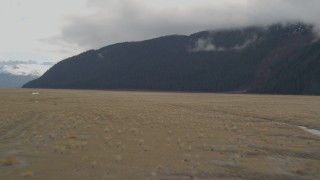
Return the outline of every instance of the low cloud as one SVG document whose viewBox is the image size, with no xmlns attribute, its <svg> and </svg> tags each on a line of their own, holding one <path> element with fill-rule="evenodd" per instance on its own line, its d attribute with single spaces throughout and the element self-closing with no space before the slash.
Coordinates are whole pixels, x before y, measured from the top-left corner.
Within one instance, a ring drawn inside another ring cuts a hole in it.
<svg viewBox="0 0 320 180">
<path fill-rule="evenodd" d="M 222 47 L 217 47 L 212 43 L 212 39 L 210 38 L 202 38 L 198 39 L 195 43 L 194 48 L 192 48 L 191 47 L 190 52 L 194 52 L 209 51 L 225 51 L 226 49 Z"/>
<path fill-rule="evenodd" d="M 244 41 L 243 43 L 239 44 L 235 44 L 234 46 L 230 47 L 223 47 L 215 45 L 212 37 L 204 38 L 200 38 L 197 40 L 195 42 L 192 48 L 189 49 L 189 52 L 199 52 L 208 51 L 206 52 L 212 51 L 216 52 L 231 51 L 241 51 L 245 49 L 252 44 L 256 42 L 258 38 L 257 35 L 251 35 L 253 36 L 249 38 Z"/>
<path fill-rule="evenodd" d="M 157 0 L 153 1 L 139 0 L 88 0 L 87 6 L 93 11 L 90 15 L 78 16 L 69 17 L 68 23 L 62 28 L 59 36 L 47 39 L 48 42 L 66 44 L 70 44 L 85 49 L 99 48 L 110 44 L 127 41 L 134 41 L 147 39 L 165 35 L 176 34 L 190 34 L 198 31 L 207 30 L 213 30 L 231 28 L 236 28 L 255 25 L 266 26 L 274 23 L 301 22 L 311 24 L 315 26 L 315 30 L 320 30 L 320 21 L 319 17 L 320 7 L 320 0 L 310 0 L 306 1 L 298 0 L 270 0 L 266 1 L 256 0 L 218 0 L 214 1 L 204 0 L 195 1 L 185 0 L 176 0 L 168 2 L 162 2 L 163 6 L 160 6 L 161 2 L 157 4 Z M 220 50 L 205 40 L 198 40 L 198 46 L 206 50 Z M 236 49 L 242 49 L 252 42 L 248 41 L 242 45 L 234 48 Z"/>
<path fill-rule="evenodd" d="M 35 61 L 29 60 L 31 61 L 4 61 L 0 62 L 0 74 L 7 74 L 19 76 L 40 76 L 44 73 L 51 67 L 53 66 L 53 63 L 52 62 L 48 62 L 38 63 Z"/>
<path fill-rule="evenodd" d="M 243 44 L 237 45 L 235 45 L 235 46 L 230 49 L 232 50 L 236 50 L 240 51 L 246 48 L 250 45 L 257 41 L 257 36 L 253 36 L 252 38 L 246 40 Z"/>
</svg>

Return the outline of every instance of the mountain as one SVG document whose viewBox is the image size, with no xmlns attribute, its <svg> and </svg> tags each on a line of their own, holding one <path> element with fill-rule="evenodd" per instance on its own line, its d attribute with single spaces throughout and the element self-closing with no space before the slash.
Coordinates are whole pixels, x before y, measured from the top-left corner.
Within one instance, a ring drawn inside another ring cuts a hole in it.
<svg viewBox="0 0 320 180">
<path fill-rule="evenodd" d="M 26 83 L 41 76 L 48 68 L 52 66 L 47 63 L 40 64 L 34 61 L 0 61 L 0 88 L 15 88 L 20 87 Z"/>
<path fill-rule="evenodd" d="M 283 25 L 277 24 L 266 27 L 250 27 L 238 29 L 199 32 L 189 36 L 179 35 L 172 35 L 139 42 L 125 42 L 104 47 L 98 50 L 91 50 L 59 62 L 46 72 L 43 76 L 24 85 L 25 88 L 57 88 L 80 89 L 115 89 L 148 90 L 181 91 L 230 92 L 272 93 L 281 94 L 297 94 L 320 95 L 320 44 L 312 26 L 300 23 Z"/>
<path fill-rule="evenodd" d="M 24 84 L 36 78 L 38 77 L 32 76 L 19 76 L 15 75 L 5 74 L 0 73 L 0 88 L 16 88 L 20 87 Z"/>
</svg>

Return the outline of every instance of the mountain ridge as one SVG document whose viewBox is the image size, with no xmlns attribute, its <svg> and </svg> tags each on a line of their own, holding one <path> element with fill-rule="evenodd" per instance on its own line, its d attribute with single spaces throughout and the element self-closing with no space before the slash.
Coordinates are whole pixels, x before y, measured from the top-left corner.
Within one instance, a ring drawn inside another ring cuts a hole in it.
<svg viewBox="0 0 320 180">
<path fill-rule="evenodd" d="M 318 88 L 320 80 L 318 76 L 320 69 L 307 64 L 319 64 L 320 58 L 320 42 L 313 42 L 316 36 L 312 26 L 300 23 L 283 26 L 278 24 L 263 28 L 254 26 L 240 29 L 213 31 L 204 31 L 192 34 L 188 36 L 182 35 L 176 35 L 164 36 L 144 41 L 119 43 L 103 47 L 97 50 L 90 50 L 59 62 L 39 78 L 24 85 L 23 88 L 52 88 L 85 89 L 128 89 L 178 91 L 230 92 L 237 91 L 254 93 L 287 94 L 302 94 L 319 95 L 320 91 Z M 309 81 L 304 80 L 308 77 Z"/>
</svg>

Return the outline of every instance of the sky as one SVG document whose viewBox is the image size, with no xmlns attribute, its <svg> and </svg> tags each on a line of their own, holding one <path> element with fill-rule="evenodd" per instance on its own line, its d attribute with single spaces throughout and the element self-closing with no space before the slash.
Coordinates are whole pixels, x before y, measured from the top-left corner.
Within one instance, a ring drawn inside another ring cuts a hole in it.
<svg viewBox="0 0 320 180">
<path fill-rule="evenodd" d="M 47 62 L 56 62 L 90 49 L 97 49 L 110 44 L 127 41 L 138 41 L 166 35 L 177 34 L 188 35 L 202 30 L 235 28 L 253 25 L 265 26 L 275 23 L 285 23 L 298 21 L 315 25 L 315 31 L 320 32 L 320 0 L 270 0 L 266 1 L 260 0 L 53 0 L 0 0 L 0 61 L 27 61 L 32 60 L 40 63 Z"/>
</svg>

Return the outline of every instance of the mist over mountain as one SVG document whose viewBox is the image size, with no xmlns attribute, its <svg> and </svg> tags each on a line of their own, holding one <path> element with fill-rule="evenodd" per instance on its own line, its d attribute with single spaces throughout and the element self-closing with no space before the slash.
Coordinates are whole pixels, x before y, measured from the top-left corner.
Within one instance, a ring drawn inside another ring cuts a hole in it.
<svg viewBox="0 0 320 180">
<path fill-rule="evenodd" d="M 181 35 L 173 35 L 137 42 L 128 42 L 115 44 L 96 50 L 91 50 L 59 62 L 46 72 L 43 76 L 24 85 L 25 88 L 57 88 L 80 89 L 114 89 L 145 90 L 183 91 L 228 92 L 242 92 L 288 94 L 301 94 L 320 95 L 320 42 L 314 31 L 313 26 L 300 23 L 283 25 L 277 24 L 266 27 L 257 27 L 253 26 L 239 29 L 231 29 L 199 32 L 189 36 Z"/>
</svg>

